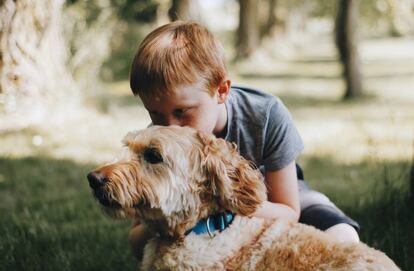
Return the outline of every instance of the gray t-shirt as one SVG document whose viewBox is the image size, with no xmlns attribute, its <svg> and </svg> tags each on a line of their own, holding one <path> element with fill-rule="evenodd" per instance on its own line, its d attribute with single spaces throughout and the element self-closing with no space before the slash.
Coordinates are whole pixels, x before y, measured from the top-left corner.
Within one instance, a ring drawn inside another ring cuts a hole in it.
<svg viewBox="0 0 414 271">
<path fill-rule="evenodd" d="M 227 114 L 228 114 L 227 129 L 224 139 L 237 144 L 239 153 L 245 158 L 255 163 L 260 170 L 275 171 L 283 168 L 298 158 L 304 147 L 303 142 L 294 124 L 291 116 L 287 109 L 279 98 L 259 90 L 243 87 L 232 87 L 230 94 L 226 102 Z"/>
</svg>

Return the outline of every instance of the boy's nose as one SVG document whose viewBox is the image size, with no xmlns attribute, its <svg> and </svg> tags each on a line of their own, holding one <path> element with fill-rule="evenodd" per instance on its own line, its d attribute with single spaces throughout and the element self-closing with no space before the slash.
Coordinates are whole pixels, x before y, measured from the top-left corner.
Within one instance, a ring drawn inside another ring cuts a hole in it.
<svg viewBox="0 0 414 271">
<path fill-rule="evenodd" d="M 181 122 L 174 117 L 167 117 L 165 120 L 165 126 L 176 125 L 181 126 L 180 123 Z"/>
<path fill-rule="evenodd" d="M 177 118 L 172 115 L 171 116 L 165 115 L 161 115 L 163 116 L 157 116 L 156 118 L 152 118 L 152 121 L 154 125 L 168 126 L 173 125 L 182 126 L 181 120 Z"/>
</svg>

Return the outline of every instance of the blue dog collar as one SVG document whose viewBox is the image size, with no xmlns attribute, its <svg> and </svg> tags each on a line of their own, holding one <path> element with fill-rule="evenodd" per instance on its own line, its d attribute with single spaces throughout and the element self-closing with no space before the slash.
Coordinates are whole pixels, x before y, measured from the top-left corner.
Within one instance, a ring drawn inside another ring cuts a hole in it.
<svg viewBox="0 0 414 271">
<path fill-rule="evenodd" d="M 213 233 L 217 231 L 221 232 L 231 224 L 234 218 L 234 214 L 229 211 L 226 212 L 212 215 L 205 219 L 200 220 L 196 225 L 196 226 L 187 232 L 187 234 L 193 232 L 196 234 L 203 234 L 208 233 L 211 238 L 215 235 Z"/>
</svg>

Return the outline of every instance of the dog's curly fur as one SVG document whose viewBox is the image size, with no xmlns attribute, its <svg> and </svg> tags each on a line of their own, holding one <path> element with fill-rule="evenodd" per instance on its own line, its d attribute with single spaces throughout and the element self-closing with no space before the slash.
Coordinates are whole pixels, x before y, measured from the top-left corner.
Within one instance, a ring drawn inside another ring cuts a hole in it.
<svg viewBox="0 0 414 271">
<path fill-rule="evenodd" d="M 101 167 L 94 172 L 103 178 L 102 186 L 93 186 L 95 195 L 110 215 L 117 217 L 127 217 L 138 218 L 159 234 L 146 245 L 141 270 L 316 270 L 399 270 L 397 266 L 383 253 L 360 243 L 339 243 L 332 240 L 324 233 L 312 227 L 279 219 L 273 221 L 250 217 L 266 198 L 266 189 L 261 174 L 236 152 L 236 146 L 210 135 L 203 134 L 190 128 L 173 126 L 167 127 L 154 126 L 144 130 L 130 133 L 124 138 L 124 144 L 130 151 L 129 157 L 118 162 Z M 228 209 L 237 215 L 231 225 L 220 233 L 211 238 L 208 234 L 197 235 L 192 233 L 185 235 L 199 220 Z"/>
</svg>

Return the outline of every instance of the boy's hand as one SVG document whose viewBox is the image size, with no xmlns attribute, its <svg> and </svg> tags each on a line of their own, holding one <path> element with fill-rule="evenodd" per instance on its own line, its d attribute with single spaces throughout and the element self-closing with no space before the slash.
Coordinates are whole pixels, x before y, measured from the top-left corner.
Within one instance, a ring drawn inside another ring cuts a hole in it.
<svg viewBox="0 0 414 271">
<path fill-rule="evenodd" d="M 265 178 L 268 190 L 268 201 L 262 203 L 261 207 L 256 211 L 255 216 L 265 218 L 287 218 L 298 222 L 300 214 L 299 196 L 295 161 L 294 161 L 284 168 L 276 171 L 266 171 Z"/>
<path fill-rule="evenodd" d="M 298 213 L 294 210 L 288 206 L 283 204 L 270 202 L 271 201 L 264 201 L 261 205 L 256 211 L 253 216 L 262 218 L 267 219 L 274 219 L 281 218 L 291 220 L 297 222 L 299 219 L 299 213 Z"/>
</svg>

